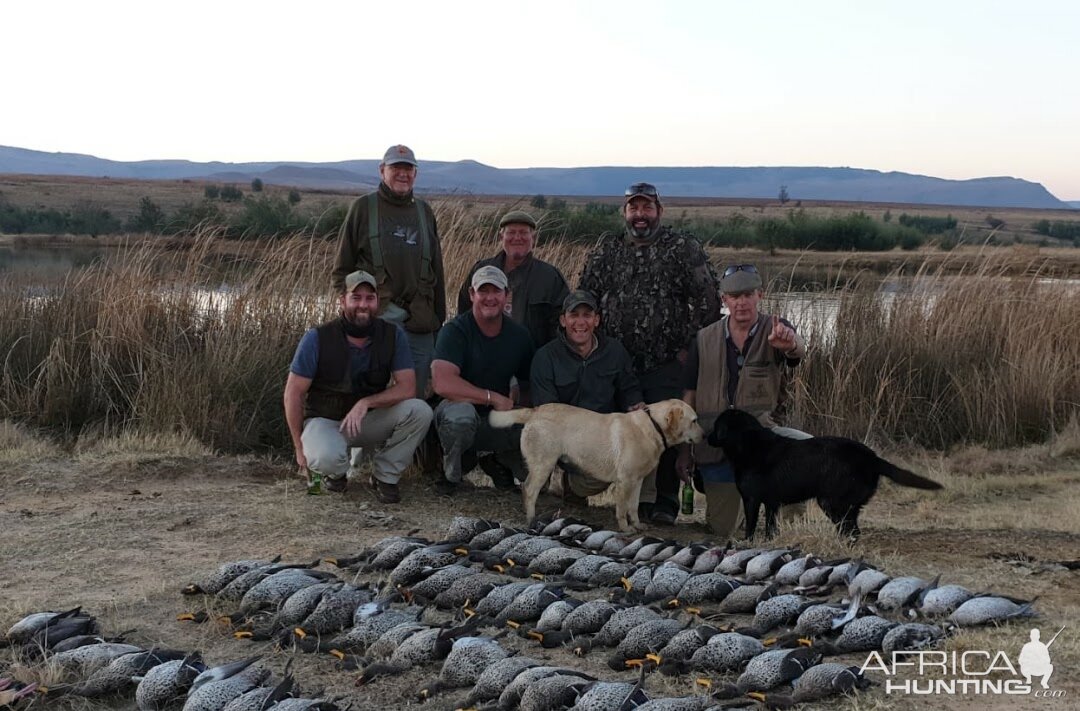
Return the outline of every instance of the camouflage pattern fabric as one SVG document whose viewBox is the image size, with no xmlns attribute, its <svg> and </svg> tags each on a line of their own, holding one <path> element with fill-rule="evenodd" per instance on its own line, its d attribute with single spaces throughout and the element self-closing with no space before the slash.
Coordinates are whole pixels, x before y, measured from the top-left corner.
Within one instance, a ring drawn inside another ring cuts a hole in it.
<svg viewBox="0 0 1080 711">
<path fill-rule="evenodd" d="M 692 236 L 672 231 L 669 227 L 660 227 L 655 237 L 644 245 L 635 245 L 627 235 L 609 235 L 602 237 L 590 255 L 582 273 L 579 286 L 597 295 L 602 316 L 600 331 L 620 341 L 631 355 L 635 371 L 640 374 L 651 371 L 673 361 L 699 329 L 719 319 L 721 303 L 718 277 L 699 242 Z"/>
</svg>

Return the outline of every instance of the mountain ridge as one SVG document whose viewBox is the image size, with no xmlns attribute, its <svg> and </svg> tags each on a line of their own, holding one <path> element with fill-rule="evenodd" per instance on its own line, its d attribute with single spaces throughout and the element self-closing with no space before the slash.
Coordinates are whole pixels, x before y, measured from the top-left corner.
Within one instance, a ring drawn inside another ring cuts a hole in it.
<svg viewBox="0 0 1080 711">
<path fill-rule="evenodd" d="M 421 161 L 417 189 L 423 192 L 469 192 L 478 194 L 600 196 L 621 194 L 626 185 L 643 180 L 656 184 L 662 195 L 685 197 L 744 198 L 777 198 L 781 186 L 785 186 L 790 200 L 820 200 L 1067 209 L 1078 206 L 1055 198 L 1042 184 L 1006 176 L 953 180 L 901 172 L 844 167 L 756 166 L 752 167 L 600 166 L 565 168 L 499 168 L 469 159 L 457 161 Z M 367 190 L 377 183 L 378 159 L 355 159 L 325 162 L 290 161 L 226 162 L 196 162 L 179 159 L 115 161 L 84 154 L 46 152 L 0 145 L 0 173 L 141 179 L 199 179 L 212 181 L 247 182 L 257 177 L 265 183 L 318 189 Z"/>
</svg>

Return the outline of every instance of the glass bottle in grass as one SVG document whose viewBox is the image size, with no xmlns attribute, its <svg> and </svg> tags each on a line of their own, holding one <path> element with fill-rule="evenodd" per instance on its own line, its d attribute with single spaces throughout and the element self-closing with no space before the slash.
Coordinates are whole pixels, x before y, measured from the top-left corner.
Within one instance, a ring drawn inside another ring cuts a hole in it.
<svg viewBox="0 0 1080 711">
<path fill-rule="evenodd" d="M 693 486 L 687 482 L 682 485 L 681 500 L 681 513 L 685 515 L 692 515 L 694 511 L 694 502 L 695 494 Z"/>
<path fill-rule="evenodd" d="M 308 478 L 307 495 L 321 495 L 324 493 L 322 475 L 317 471 L 312 469 L 308 469 Z"/>
</svg>

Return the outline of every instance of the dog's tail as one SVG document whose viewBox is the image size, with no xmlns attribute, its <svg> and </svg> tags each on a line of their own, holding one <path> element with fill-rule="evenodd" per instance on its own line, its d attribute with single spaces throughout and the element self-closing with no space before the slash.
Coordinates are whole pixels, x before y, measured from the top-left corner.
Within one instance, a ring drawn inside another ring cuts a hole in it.
<svg viewBox="0 0 1080 711">
<path fill-rule="evenodd" d="M 944 488 L 941 484 L 910 471 L 885 462 L 880 470 L 883 475 L 900 485 L 910 487 L 929 490 L 939 490 Z"/>
<path fill-rule="evenodd" d="M 491 411 L 489 415 L 489 424 L 495 428 L 507 428 L 517 424 L 525 424 L 531 419 L 533 412 L 533 408 L 518 408 L 507 411 Z"/>
</svg>

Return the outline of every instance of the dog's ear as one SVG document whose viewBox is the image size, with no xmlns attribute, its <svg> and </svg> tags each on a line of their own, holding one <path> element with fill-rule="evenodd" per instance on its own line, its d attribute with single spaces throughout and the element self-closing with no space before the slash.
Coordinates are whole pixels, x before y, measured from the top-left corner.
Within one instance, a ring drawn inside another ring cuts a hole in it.
<svg viewBox="0 0 1080 711">
<path fill-rule="evenodd" d="M 683 412 L 677 408 L 672 408 L 668 410 L 666 417 L 666 432 L 670 434 L 678 433 L 680 430 L 679 425 L 683 417 Z"/>
</svg>

